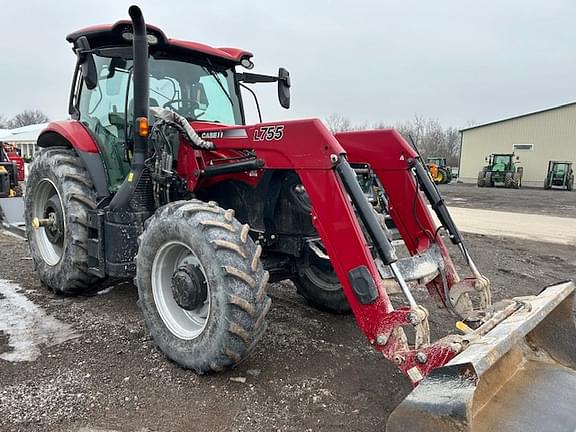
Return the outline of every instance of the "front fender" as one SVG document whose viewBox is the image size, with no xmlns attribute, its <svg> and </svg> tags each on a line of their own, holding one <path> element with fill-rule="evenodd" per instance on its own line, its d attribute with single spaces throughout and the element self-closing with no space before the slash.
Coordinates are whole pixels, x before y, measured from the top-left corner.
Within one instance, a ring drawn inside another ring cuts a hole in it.
<svg viewBox="0 0 576 432">
<path fill-rule="evenodd" d="M 74 148 L 88 172 L 95 187 L 98 199 L 109 196 L 107 177 L 105 168 L 96 143 L 86 128 L 80 122 L 71 120 L 51 122 L 40 134 L 37 141 L 38 146 L 43 148 L 56 147 L 54 146 Z"/>
</svg>

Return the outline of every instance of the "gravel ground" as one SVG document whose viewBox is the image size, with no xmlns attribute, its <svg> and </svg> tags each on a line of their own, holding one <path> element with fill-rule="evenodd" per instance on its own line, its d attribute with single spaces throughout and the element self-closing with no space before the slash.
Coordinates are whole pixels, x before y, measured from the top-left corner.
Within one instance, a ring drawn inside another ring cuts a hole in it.
<svg viewBox="0 0 576 432">
<path fill-rule="evenodd" d="M 393 366 L 372 351 L 350 316 L 335 316 L 319 312 L 305 304 L 288 282 L 271 285 L 273 306 L 268 316 L 269 329 L 253 355 L 235 370 L 220 374 L 199 376 L 168 361 L 148 337 L 136 303 L 137 293 L 131 283 L 116 283 L 102 294 L 92 297 L 73 298 L 56 296 L 42 287 L 36 278 L 24 242 L 0 233 L 0 279 L 12 281 L 19 285 L 17 292 L 37 305 L 46 313 L 71 327 L 76 335 L 57 345 L 42 343 L 40 357 L 33 361 L 13 362 L 1 360 L 1 354 L 10 352 L 10 338 L 0 332 L 0 431 L 92 431 L 96 430 L 141 431 L 364 431 L 383 430 L 389 414 L 411 389 L 409 383 Z M 467 235 L 468 245 L 480 268 L 492 280 L 495 299 L 535 293 L 547 284 L 576 277 L 576 257 L 572 247 L 500 237 Z M 453 331 L 454 319 L 426 302 L 431 314 L 430 322 L 435 337 Z M 478 189 L 462 186 L 448 186 L 448 200 Z"/>
<path fill-rule="evenodd" d="M 449 206 L 476 208 L 524 213 L 539 214 L 563 217 L 576 218 L 576 191 L 569 191 L 557 189 L 548 190 L 532 188 L 508 189 L 500 187 L 492 188 L 479 188 L 473 184 L 451 183 L 446 185 L 439 185 L 439 190 Z"/>
</svg>

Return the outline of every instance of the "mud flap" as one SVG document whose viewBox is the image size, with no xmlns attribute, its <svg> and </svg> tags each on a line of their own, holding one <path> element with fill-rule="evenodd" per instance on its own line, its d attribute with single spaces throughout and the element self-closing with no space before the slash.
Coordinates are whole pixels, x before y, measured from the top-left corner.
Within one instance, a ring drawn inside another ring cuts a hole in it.
<svg viewBox="0 0 576 432">
<path fill-rule="evenodd" d="M 469 347 L 445 366 L 434 370 L 419 385 L 395 410 L 389 418 L 386 430 L 390 432 L 408 431 L 477 432 L 500 431 L 546 432 L 575 431 L 576 425 L 576 330 L 573 312 L 575 287 L 573 282 L 566 282 L 548 287 L 537 296 L 522 298 L 523 307 L 506 318 L 485 335 L 471 340 Z"/>
<path fill-rule="evenodd" d="M 24 205 L 24 201 L 22 197 L 15 197 L 11 198 L 0 198 L 0 229 L 4 229 L 13 233 L 21 237 L 25 237 Z"/>
</svg>

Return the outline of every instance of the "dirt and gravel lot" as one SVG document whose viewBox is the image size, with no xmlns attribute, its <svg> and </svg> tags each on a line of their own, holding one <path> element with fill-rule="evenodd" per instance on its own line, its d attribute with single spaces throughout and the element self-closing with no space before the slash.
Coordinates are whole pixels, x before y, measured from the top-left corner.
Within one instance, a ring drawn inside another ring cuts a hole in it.
<svg viewBox="0 0 576 432">
<path fill-rule="evenodd" d="M 558 189 L 547 190 L 534 188 L 508 189 L 502 187 L 490 188 L 480 188 L 472 184 L 452 183 L 447 185 L 439 185 L 440 191 L 449 206 L 474 208 L 522 213 L 547 215 L 571 218 L 576 218 L 576 191 L 569 191 Z"/>
<path fill-rule="evenodd" d="M 8 331 L 0 334 L 0 431 L 91 431 L 95 430 L 142 431 L 383 431 L 388 415 L 410 390 L 410 386 L 395 368 L 372 350 L 356 327 L 351 316 L 340 317 L 319 312 L 304 303 L 289 283 L 274 284 L 270 289 L 274 304 L 268 316 L 269 329 L 252 357 L 235 370 L 216 375 L 198 376 L 168 361 L 148 337 L 137 304 L 137 293 L 131 282 L 118 283 L 98 296 L 76 298 L 58 297 L 42 287 L 36 278 L 24 242 L 0 233 L 0 279 L 17 285 L 0 282 L 0 324 L 17 326 L 17 319 L 9 319 L 8 309 L 2 309 L 2 298 L 19 299 L 24 309 L 37 314 L 21 331 L 32 333 L 52 332 L 51 337 L 60 336 L 61 343 L 53 345 L 43 334 L 31 334 L 40 345 L 21 349 L 38 349 L 29 361 L 6 361 L 14 351 Z M 492 280 L 495 298 L 536 293 L 547 284 L 576 277 L 576 257 L 573 247 L 511 238 L 467 235 L 468 245 L 483 272 Z M 473 187 L 448 185 L 441 188 L 449 203 L 454 200 L 466 206 L 561 215 L 534 203 L 540 200 L 540 190 L 511 191 L 498 189 L 493 195 L 506 194 L 496 199 Z M 452 332 L 454 320 L 428 302 L 435 336 Z M 575 216 L 574 201 L 576 195 L 551 191 L 549 202 Z M 41 326 L 47 315 L 60 321 L 63 326 Z M 513 204 L 508 193 L 521 193 L 516 195 Z"/>
</svg>

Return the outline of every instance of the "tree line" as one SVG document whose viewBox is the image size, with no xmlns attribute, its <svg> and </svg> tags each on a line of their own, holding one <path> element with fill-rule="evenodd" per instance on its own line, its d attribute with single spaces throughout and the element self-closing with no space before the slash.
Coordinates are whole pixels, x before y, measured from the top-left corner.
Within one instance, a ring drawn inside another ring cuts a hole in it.
<svg viewBox="0 0 576 432">
<path fill-rule="evenodd" d="M 410 120 L 394 123 L 395 124 L 382 122 L 371 124 L 366 122 L 359 124 L 355 124 L 346 117 L 338 113 L 333 113 L 324 121 L 332 132 L 340 132 L 367 129 L 380 129 L 391 128 L 395 129 L 410 143 L 414 144 L 424 159 L 430 157 L 445 157 L 449 166 L 458 166 L 459 161 L 460 143 L 460 134 L 458 129 L 454 127 L 444 127 L 437 119 L 427 118 L 417 115 Z"/>
<path fill-rule="evenodd" d="M 41 111 L 36 109 L 31 109 L 29 110 L 25 110 L 17 114 L 13 118 L 8 118 L 0 114 L 0 129 L 12 129 L 25 126 L 42 123 L 48 122 L 49 120 L 48 116 Z"/>
</svg>

